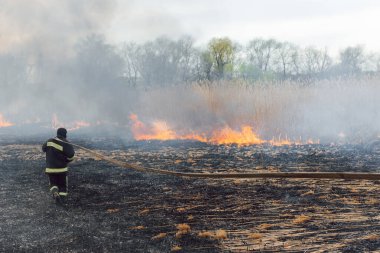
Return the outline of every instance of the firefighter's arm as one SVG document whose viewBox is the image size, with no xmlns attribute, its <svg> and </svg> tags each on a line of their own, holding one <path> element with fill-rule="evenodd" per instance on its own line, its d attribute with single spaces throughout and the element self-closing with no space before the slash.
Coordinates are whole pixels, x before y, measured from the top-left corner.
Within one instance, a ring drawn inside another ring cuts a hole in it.
<svg viewBox="0 0 380 253">
<path fill-rule="evenodd" d="M 45 142 L 42 146 L 42 151 L 45 152 L 46 152 L 47 146 L 47 142 Z"/>
<path fill-rule="evenodd" d="M 70 162 L 74 160 L 75 151 L 74 150 L 72 146 L 71 145 L 67 145 L 69 146 L 65 147 L 64 152 L 66 156 L 67 160 L 67 162 Z"/>
</svg>

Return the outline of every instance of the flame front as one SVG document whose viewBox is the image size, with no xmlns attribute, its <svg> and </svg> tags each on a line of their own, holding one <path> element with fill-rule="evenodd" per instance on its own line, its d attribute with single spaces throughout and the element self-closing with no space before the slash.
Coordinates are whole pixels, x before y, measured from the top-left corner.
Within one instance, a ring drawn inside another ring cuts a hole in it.
<svg viewBox="0 0 380 253">
<path fill-rule="evenodd" d="M 131 114 L 129 119 L 133 122 L 131 127 L 133 136 L 137 140 L 195 140 L 215 144 L 231 144 L 244 145 L 267 144 L 278 146 L 296 144 L 294 145 L 299 145 L 303 143 L 301 140 L 293 141 L 287 138 L 283 139 L 280 137 L 269 140 L 262 140 L 255 132 L 251 126 L 247 125 L 242 125 L 240 130 L 234 130 L 228 126 L 215 130 L 210 133 L 200 133 L 192 132 L 183 134 L 179 134 L 172 130 L 166 122 L 162 121 L 154 121 L 149 127 L 139 120 L 137 114 Z M 311 144 L 316 143 L 309 139 L 306 143 Z"/>
<path fill-rule="evenodd" d="M 187 134 L 182 136 L 177 134 L 172 130 L 170 129 L 166 122 L 162 121 L 157 121 L 153 122 L 151 128 L 146 127 L 144 123 L 139 120 L 136 114 L 131 114 L 129 119 L 133 122 L 132 127 L 132 132 L 136 140 L 174 140 L 178 139 L 183 140 L 197 140 L 202 142 L 206 142 L 207 140 L 205 137 L 192 133 Z"/>
<path fill-rule="evenodd" d="M 0 112 L 0 128 L 5 127 L 9 127 L 14 125 L 14 124 L 6 120 Z"/>
<path fill-rule="evenodd" d="M 71 123 L 67 124 L 64 123 L 59 120 L 56 114 L 53 114 L 51 123 L 51 127 L 54 129 L 56 129 L 60 127 L 65 127 L 70 131 L 77 130 L 84 127 L 89 127 L 91 124 L 85 121 L 79 120 L 81 121 L 75 121 Z"/>
<path fill-rule="evenodd" d="M 241 127 L 241 131 L 238 131 L 234 130 L 227 126 L 220 130 L 215 130 L 212 134 L 211 138 L 207 141 L 216 144 L 233 144 L 244 145 L 261 144 L 265 143 L 265 141 L 259 138 L 256 133 L 255 134 L 251 126 L 244 125 Z"/>
</svg>

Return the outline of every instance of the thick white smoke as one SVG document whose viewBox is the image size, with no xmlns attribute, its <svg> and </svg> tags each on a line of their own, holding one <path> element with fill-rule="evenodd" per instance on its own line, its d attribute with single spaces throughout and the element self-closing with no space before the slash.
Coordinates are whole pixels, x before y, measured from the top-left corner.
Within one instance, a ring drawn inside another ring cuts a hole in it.
<svg viewBox="0 0 380 253">
<path fill-rule="evenodd" d="M 0 53 L 25 53 L 38 56 L 42 53 L 44 57 L 49 57 L 59 59 L 66 56 L 72 52 L 73 46 L 80 38 L 92 33 L 103 33 L 108 26 L 116 5 L 116 1 L 104 1 L 100 0 L 88 1 L 64 0 L 66 1 L 52 0 L 47 1 L 41 0 L 2 0 L 0 11 Z"/>
<path fill-rule="evenodd" d="M 306 86 L 298 83 L 250 84 L 237 81 L 229 81 L 188 85 L 178 84 L 174 87 L 129 87 L 123 79 L 123 61 L 115 48 L 107 43 L 102 36 L 96 34 L 105 34 L 117 8 L 116 1 L 38 0 L 2 0 L 0 11 L 0 113 L 2 120 L 20 126 L 33 122 L 48 124 L 54 119 L 68 123 L 78 121 L 84 121 L 94 125 L 109 124 L 124 128 L 126 136 L 130 134 L 130 116 L 133 112 L 148 126 L 156 121 L 165 121 L 172 130 L 180 134 L 193 133 L 208 133 L 224 127 L 240 130 L 241 125 L 249 125 L 264 139 L 282 137 L 321 140 L 321 142 L 360 142 L 375 138 L 380 134 L 379 100 L 380 87 L 378 78 L 363 80 L 320 81 Z M 127 10 L 128 4 L 121 5 Z"/>
<path fill-rule="evenodd" d="M 380 119 L 379 115 L 380 101 L 378 97 L 380 93 L 379 80 L 375 78 L 366 80 L 322 81 L 307 85 L 294 82 L 276 84 L 252 85 L 239 82 L 230 82 L 201 85 L 195 85 L 190 87 L 153 90 L 142 94 L 135 112 L 143 122 L 149 125 L 156 121 L 165 121 L 170 128 L 179 133 L 189 132 L 204 133 L 225 127 L 240 130 L 241 125 L 250 125 L 263 139 L 282 138 L 309 140 L 307 139 L 319 140 L 323 143 L 360 143 L 375 139 L 380 133 Z"/>
</svg>

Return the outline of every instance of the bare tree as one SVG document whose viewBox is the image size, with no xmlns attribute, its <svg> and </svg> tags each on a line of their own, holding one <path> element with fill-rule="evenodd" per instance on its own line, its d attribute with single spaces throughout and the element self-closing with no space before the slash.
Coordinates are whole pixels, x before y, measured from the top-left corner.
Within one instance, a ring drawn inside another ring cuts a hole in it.
<svg viewBox="0 0 380 253">
<path fill-rule="evenodd" d="M 97 86 L 102 87 L 112 83 L 112 81 L 122 76 L 124 66 L 124 62 L 117 52 L 115 47 L 111 45 L 106 43 L 104 37 L 97 35 L 92 35 L 81 41 L 77 46 L 77 60 L 79 73 L 85 83 L 87 83 L 92 86 Z"/>
<path fill-rule="evenodd" d="M 164 37 L 162 37 L 152 41 L 147 42 L 139 47 L 138 62 L 138 70 L 141 75 L 142 81 L 144 84 L 151 85 L 161 85 L 165 84 L 172 83 L 173 76 L 172 63 L 175 60 L 171 54 L 172 45 L 170 40 Z"/>
<path fill-rule="evenodd" d="M 328 54 L 327 47 L 321 50 L 313 47 L 309 47 L 304 50 L 304 57 L 305 73 L 310 76 L 310 75 L 314 76 L 318 74 L 320 75 L 325 73 L 328 70 L 332 63 L 332 59 Z"/>
<path fill-rule="evenodd" d="M 187 82 L 193 79 L 195 64 L 196 60 L 195 57 L 197 57 L 196 52 L 196 51 L 193 46 L 194 42 L 193 38 L 189 36 L 183 36 L 176 42 L 178 49 L 180 55 L 178 64 L 178 75 L 179 73 L 178 80 L 180 82 Z"/>
<path fill-rule="evenodd" d="M 124 43 L 120 49 L 120 53 L 125 62 L 125 65 L 124 76 L 126 79 L 128 84 L 132 86 L 136 86 L 140 75 L 138 68 L 139 47 L 136 43 L 132 42 L 129 43 Z"/>
<path fill-rule="evenodd" d="M 286 78 L 288 75 L 293 74 L 298 74 L 298 49 L 294 44 L 287 42 L 283 42 L 278 44 L 277 55 L 277 60 L 280 71 L 282 74 L 283 78 Z"/>
<path fill-rule="evenodd" d="M 213 63 L 211 57 L 210 52 L 206 50 L 197 49 L 194 53 L 193 63 L 194 65 L 193 70 L 194 68 L 194 73 L 195 77 L 193 78 L 197 81 L 206 80 L 211 80 L 212 78 L 212 71 Z"/>
<path fill-rule="evenodd" d="M 275 51 L 279 49 L 279 44 L 276 40 L 272 39 L 267 40 L 261 39 L 255 39 L 251 41 L 250 41 L 246 49 L 247 50 L 247 54 L 250 62 L 263 72 L 269 71 L 269 67 L 272 62 L 270 61 L 274 59 Z"/>
<path fill-rule="evenodd" d="M 342 51 L 340 53 L 340 61 L 341 71 L 345 74 L 351 75 L 360 73 L 362 70 L 362 66 L 365 60 L 364 52 L 363 47 L 359 46 L 354 46 L 356 47 L 348 47 Z"/>
<path fill-rule="evenodd" d="M 161 37 L 153 41 L 149 41 L 135 49 L 135 56 L 136 68 L 140 78 L 143 83 L 149 85 L 167 85 L 183 83 L 191 80 L 195 66 L 193 65 L 195 61 L 193 57 L 196 57 L 195 49 L 193 47 L 193 38 L 185 36 L 176 41 L 175 41 L 165 37 Z"/>
</svg>

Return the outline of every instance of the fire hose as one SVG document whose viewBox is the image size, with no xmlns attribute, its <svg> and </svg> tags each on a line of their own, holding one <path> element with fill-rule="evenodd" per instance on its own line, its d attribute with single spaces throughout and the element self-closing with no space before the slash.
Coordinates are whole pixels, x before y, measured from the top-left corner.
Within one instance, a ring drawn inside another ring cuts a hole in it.
<svg viewBox="0 0 380 253">
<path fill-rule="evenodd" d="M 130 169 L 141 172 L 151 173 L 165 175 L 170 175 L 179 177 L 200 178 L 225 179 L 238 179 L 261 178 L 288 178 L 311 179 L 335 179 L 358 180 L 380 180 L 380 173 L 365 173 L 343 172 L 270 172 L 248 173 L 194 173 L 178 172 L 167 170 L 151 168 L 147 168 L 133 164 L 117 160 L 113 158 L 106 156 L 95 151 L 73 143 L 68 143 L 89 153 L 98 158 L 120 167 Z"/>
</svg>

